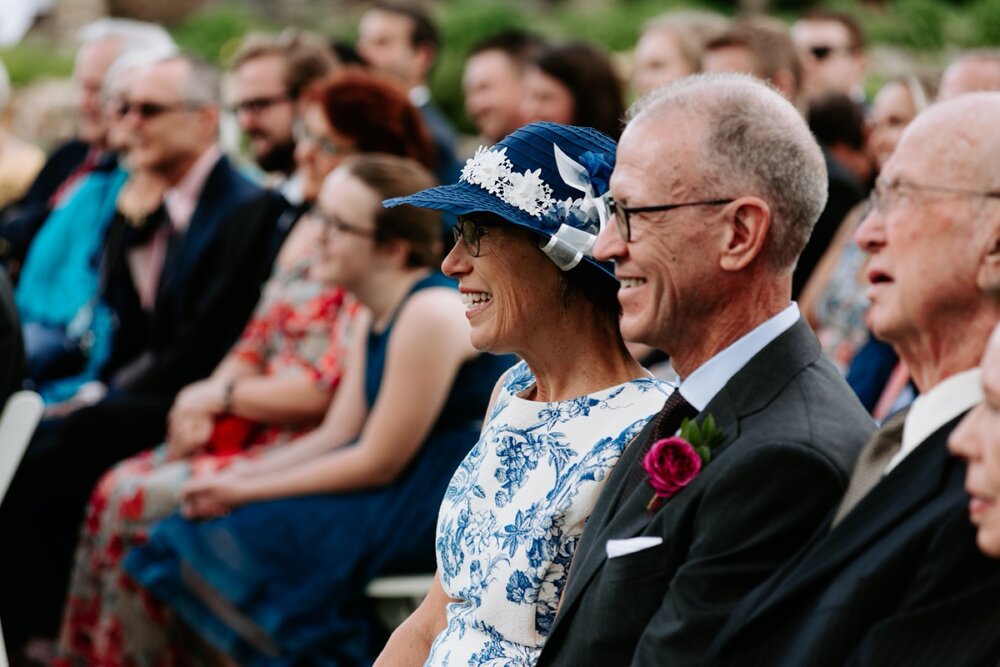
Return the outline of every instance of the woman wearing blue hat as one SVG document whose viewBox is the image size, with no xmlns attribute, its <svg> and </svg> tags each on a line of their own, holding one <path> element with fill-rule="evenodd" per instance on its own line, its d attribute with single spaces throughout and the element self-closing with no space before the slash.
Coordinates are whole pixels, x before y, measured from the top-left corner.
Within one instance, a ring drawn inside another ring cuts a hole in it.
<svg viewBox="0 0 1000 667">
<path fill-rule="evenodd" d="M 618 285 L 611 266 L 594 260 L 589 253 L 609 215 L 604 199 L 614 161 L 615 143 L 596 130 L 546 123 L 525 126 L 469 160 L 458 183 L 385 202 L 386 206 L 405 204 L 448 211 L 458 217 L 455 246 L 443 263 L 444 272 L 458 279 L 476 349 L 516 354 L 524 359 L 499 380 L 480 439 L 451 479 L 438 517 L 437 578 L 421 607 L 395 632 L 378 665 L 534 665 L 551 627 L 576 545 L 603 484 L 625 447 L 664 402 L 665 389 L 630 356 L 619 333 Z"/>
</svg>

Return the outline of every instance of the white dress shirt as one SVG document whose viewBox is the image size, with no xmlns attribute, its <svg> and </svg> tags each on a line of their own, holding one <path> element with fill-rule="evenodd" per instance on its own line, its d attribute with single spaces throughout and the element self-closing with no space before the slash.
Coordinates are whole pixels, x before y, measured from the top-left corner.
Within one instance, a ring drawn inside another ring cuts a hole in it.
<svg viewBox="0 0 1000 667">
<path fill-rule="evenodd" d="M 928 392 L 917 397 L 911 406 L 904 423 L 901 449 L 888 463 L 883 474 L 887 474 L 920 444 L 941 427 L 983 400 L 980 368 L 974 368 L 953 375 L 931 388 Z"/>
<path fill-rule="evenodd" d="M 682 396 L 698 411 L 702 411 L 731 378 L 742 368 L 761 350 L 796 323 L 800 318 L 800 313 L 797 303 L 793 302 L 779 313 L 761 324 L 725 348 L 699 367 L 680 383 L 679 390 Z"/>
</svg>

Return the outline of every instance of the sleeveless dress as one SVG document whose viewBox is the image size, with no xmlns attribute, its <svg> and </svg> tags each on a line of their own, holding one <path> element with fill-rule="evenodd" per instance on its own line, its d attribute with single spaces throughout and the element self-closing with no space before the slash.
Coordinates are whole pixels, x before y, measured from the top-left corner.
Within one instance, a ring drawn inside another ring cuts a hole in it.
<svg viewBox="0 0 1000 667">
<path fill-rule="evenodd" d="M 390 572 L 416 572 L 433 570 L 434 520 L 450 476 L 477 440 L 482 418 L 497 379 L 514 361 L 509 357 L 480 355 L 462 366 L 434 429 L 403 473 L 386 487 L 361 491 L 296 497 L 242 506 L 220 519 L 190 522 L 175 514 L 156 525 L 146 546 L 132 550 L 126 558 L 125 569 L 154 596 L 164 601 L 207 640 L 245 667 L 261 665 L 354 665 L 371 663 L 377 628 L 365 609 L 364 588 L 372 578 Z M 393 323 L 382 332 L 368 334 L 365 392 L 369 407 L 377 398 Z M 437 272 L 415 283 L 410 295 L 422 289 L 446 286 L 455 290 L 455 283 Z"/>
<path fill-rule="evenodd" d="M 605 481 L 627 445 L 662 406 L 671 387 L 653 378 L 639 379 L 570 400 L 546 403 L 521 399 L 518 394 L 536 381 L 523 361 L 509 371 L 481 438 L 457 471 L 447 489 L 438 520 L 437 561 L 442 585 L 448 596 L 460 600 L 446 606 L 447 626 L 434 642 L 426 665 L 458 667 L 483 665 L 534 666 L 550 630 L 578 541 Z"/>
</svg>

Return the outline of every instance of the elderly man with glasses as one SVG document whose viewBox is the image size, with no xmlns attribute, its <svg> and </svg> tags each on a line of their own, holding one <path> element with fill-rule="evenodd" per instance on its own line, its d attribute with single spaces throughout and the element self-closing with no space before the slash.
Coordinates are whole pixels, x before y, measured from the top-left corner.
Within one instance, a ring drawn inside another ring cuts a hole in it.
<svg viewBox="0 0 1000 667">
<path fill-rule="evenodd" d="M 714 645 L 708 664 L 825 665 L 996 665 L 1000 659 L 1000 606 L 1000 563 L 979 553 L 968 514 L 976 509 L 965 490 L 965 464 L 947 453 L 947 440 L 964 413 L 983 400 L 978 363 L 1000 316 L 1000 299 L 984 277 L 995 263 L 1000 207 L 1000 135 L 995 119 L 1000 115 L 1000 93 L 974 93 L 929 108 L 910 125 L 881 173 L 869 214 L 855 234 L 856 241 L 871 256 L 867 269 L 871 305 L 866 319 L 874 335 L 890 344 L 907 366 L 921 394 L 909 409 L 889 417 L 861 454 L 845 498 L 815 540 L 738 608 Z"/>
<path fill-rule="evenodd" d="M 611 181 L 614 221 L 599 235 L 594 256 L 616 260 L 623 337 L 667 351 L 681 382 L 662 410 L 626 450 L 603 490 L 578 546 L 558 613 L 539 665 L 695 665 L 739 601 L 803 546 L 843 495 L 854 459 L 874 425 L 838 372 L 821 354 L 819 344 L 791 300 L 791 271 L 825 202 L 826 175 L 822 155 L 799 112 L 773 89 L 744 75 L 719 74 L 691 77 L 666 86 L 639 102 L 622 136 Z"/>
</svg>

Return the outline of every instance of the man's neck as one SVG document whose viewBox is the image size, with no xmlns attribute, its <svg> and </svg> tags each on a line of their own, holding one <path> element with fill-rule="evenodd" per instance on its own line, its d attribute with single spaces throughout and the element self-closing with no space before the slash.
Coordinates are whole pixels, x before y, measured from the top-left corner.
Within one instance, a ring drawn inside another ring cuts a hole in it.
<svg viewBox="0 0 1000 667">
<path fill-rule="evenodd" d="M 790 303 L 790 290 L 778 289 L 769 294 L 759 290 L 756 294 L 749 294 L 735 301 L 728 301 L 722 306 L 700 318 L 700 324 L 692 322 L 686 329 L 687 335 L 686 339 L 661 346 L 670 356 L 672 366 L 682 379 L 689 376 L 697 369 L 736 341 L 785 309 Z"/>
<path fill-rule="evenodd" d="M 977 366 L 991 334 L 1000 319 L 1000 313 L 997 308 L 991 308 L 984 312 L 960 321 L 948 321 L 953 326 L 939 326 L 936 331 L 921 331 L 910 340 L 898 341 L 889 341 L 902 361 L 906 364 L 913 382 L 923 394 L 944 380 L 958 373 Z"/>
</svg>

